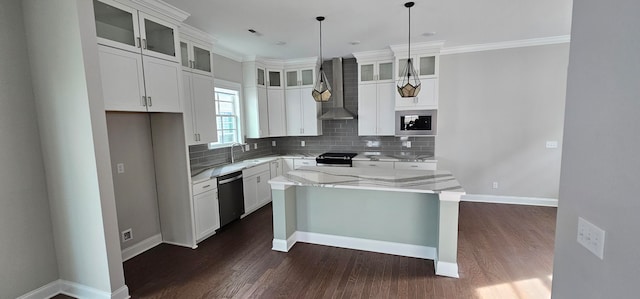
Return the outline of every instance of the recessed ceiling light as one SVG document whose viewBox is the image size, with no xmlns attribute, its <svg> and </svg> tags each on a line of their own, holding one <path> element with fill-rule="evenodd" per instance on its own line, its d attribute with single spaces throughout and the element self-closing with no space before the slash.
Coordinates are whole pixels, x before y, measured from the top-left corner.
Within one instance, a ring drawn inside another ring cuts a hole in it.
<svg viewBox="0 0 640 299">
<path fill-rule="evenodd" d="M 426 32 L 421 35 L 425 37 L 430 37 L 436 35 L 436 32 Z"/>
<path fill-rule="evenodd" d="M 277 40 L 276 45 L 282 46 L 288 44 L 286 42 L 282 41 L 278 41 Z"/>
<path fill-rule="evenodd" d="M 248 33 L 249 32 L 254 35 L 257 36 L 261 36 L 263 35 L 259 32 L 253 29 L 248 29 Z"/>
<path fill-rule="evenodd" d="M 349 42 L 349 44 L 353 45 L 357 45 L 361 43 L 360 41 L 356 40 L 354 41 Z"/>
</svg>

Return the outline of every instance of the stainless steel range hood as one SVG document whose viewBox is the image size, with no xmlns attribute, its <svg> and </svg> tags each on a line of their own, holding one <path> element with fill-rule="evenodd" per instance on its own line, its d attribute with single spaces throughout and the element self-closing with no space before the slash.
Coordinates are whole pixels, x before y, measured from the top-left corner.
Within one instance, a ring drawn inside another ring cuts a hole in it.
<svg viewBox="0 0 640 299">
<path fill-rule="evenodd" d="M 354 114 L 344 108 L 343 78 L 342 63 L 342 58 L 334 58 L 332 61 L 332 70 L 333 84 L 332 97 L 333 107 L 331 108 L 320 117 L 321 120 L 346 120 L 355 118 Z"/>
</svg>

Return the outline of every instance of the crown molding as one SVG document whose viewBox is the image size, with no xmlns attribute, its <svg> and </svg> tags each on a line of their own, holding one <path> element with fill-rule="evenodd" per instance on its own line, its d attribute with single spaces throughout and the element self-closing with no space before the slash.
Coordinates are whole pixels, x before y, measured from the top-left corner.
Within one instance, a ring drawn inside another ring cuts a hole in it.
<svg viewBox="0 0 640 299">
<path fill-rule="evenodd" d="M 251 59 L 247 60 L 244 56 L 226 48 L 220 46 L 216 44 L 213 48 L 213 53 L 227 58 L 236 61 L 236 62 L 251 61 Z"/>
<path fill-rule="evenodd" d="M 570 35 L 565 35 L 561 36 L 539 38 L 492 43 L 469 45 L 444 48 L 440 51 L 440 55 L 445 55 L 475 52 L 483 51 L 504 49 L 524 47 L 547 45 L 566 43 L 570 43 Z"/>
<path fill-rule="evenodd" d="M 138 5 L 158 14 L 166 16 L 180 23 L 184 22 L 191 14 L 167 3 L 161 0 L 129 0 L 130 2 Z"/>
<path fill-rule="evenodd" d="M 412 54 L 420 55 L 425 54 L 436 54 L 440 53 L 443 46 L 445 42 L 443 41 L 433 41 L 433 42 L 411 43 L 411 50 Z M 408 44 L 402 44 L 400 45 L 390 45 L 389 47 L 394 54 L 394 55 L 399 57 L 406 56 L 408 49 Z"/>
<path fill-rule="evenodd" d="M 204 43 L 213 44 L 217 42 L 217 39 L 208 33 L 189 25 L 185 23 L 181 23 L 179 27 L 179 31 L 181 36 L 185 36 L 189 39 L 194 39 L 199 42 Z"/>
<path fill-rule="evenodd" d="M 383 49 L 381 50 L 365 51 L 352 53 L 352 55 L 357 59 L 355 60 L 359 62 L 364 61 L 374 60 L 385 59 L 393 59 L 394 53 L 389 49 Z"/>
<path fill-rule="evenodd" d="M 319 63 L 319 57 L 315 56 L 313 57 L 302 58 L 296 59 L 290 59 L 284 60 L 284 66 L 289 68 L 302 67 L 311 65 L 315 65 Z"/>
</svg>

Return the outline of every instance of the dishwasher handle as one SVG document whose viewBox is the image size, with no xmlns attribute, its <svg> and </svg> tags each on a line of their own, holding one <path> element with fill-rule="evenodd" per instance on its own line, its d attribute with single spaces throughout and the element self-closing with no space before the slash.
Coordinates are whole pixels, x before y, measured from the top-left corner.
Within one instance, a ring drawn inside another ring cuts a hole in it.
<svg viewBox="0 0 640 299">
<path fill-rule="evenodd" d="M 218 181 L 218 185 L 220 185 L 232 182 L 243 178 L 242 174 L 239 175 L 228 179 Z"/>
</svg>

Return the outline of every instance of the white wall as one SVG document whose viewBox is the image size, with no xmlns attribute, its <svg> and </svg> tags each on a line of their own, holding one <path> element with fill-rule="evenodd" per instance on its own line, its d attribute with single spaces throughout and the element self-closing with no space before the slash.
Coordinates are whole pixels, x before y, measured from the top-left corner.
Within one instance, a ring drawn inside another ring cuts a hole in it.
<svg viewBox="0 0 640 299">
<path fill-rule="evenodd" d="M 116 290 L 128 293 L 124 281 L 120 248 L 118 242 L 117 222 L 109 156 L 108 142 L 99 71 L 92 2 L 83 0 L 62 0 L 50 1 L 28 0 L 23 2 L 26 35 L 42 148 L 60 278 L 83 285 L 99 292 L 109 294 Z"/>
<path fill-rule="evenodd" d="M 20 0 L 2 0 L 0 4 L 0 241 L 0 298 L 14 298 L 58 279 L 58 272 L 44 171 L 39 134 L 37 126 L 35 105 L 31 82 Z"/>
<path fill-rule="evenodd" d="M 469 194 L 554 198 L 558 198 L 565 91 L 569 44 L 551 45 L 475 52 L 440 56 L 440 71 L 438 126 L 435 151 L 439 169 L 451 170 Z M 556 149 L 545 149 L 546 140 L 558 141 L 560 147 Z M 499 183 L 499 189 L 491 188 L 494 181 Z"/>
<path fill-rule="evenodd" d="M 242 67 L 242 63 L 228 58 L 217 54 L 213 54 L 213 60 L 214 76 L 215 78 L 238 83 L 243 83 Z"/>
<path fill-rule="evenodd" d="M 571 50 L 568 75 L 567 96 L 559 205 L 557 218 L 553 286 L 553 298 L 637 298 L 640 273 L 640 216 L 639 184 L 640 174 L 640 116 L 640 33 L 640 2 L 635 0 L 601 1 L 574 1 Z M 578 217 L 582 217 L 606 231 L 603 261 L 576 243 Z"/>
<path fill-rule="evenodd" d="M 160 223 L 158 213 L 158 204 L 156 190 L 156 180 L 149 113 L 133 113 L 107 112 L 107 121 L 112 167 L 119 231 L 121 232 L 127 229 L 132 229 L 133 239 L 121 244 L 121 248 L 125 249 L 137 244 L 146 239 L 161 233 Z M 124 173 L 117 173 L 117 163 L 123 163 L 125 168 Z"/>
</svg>

